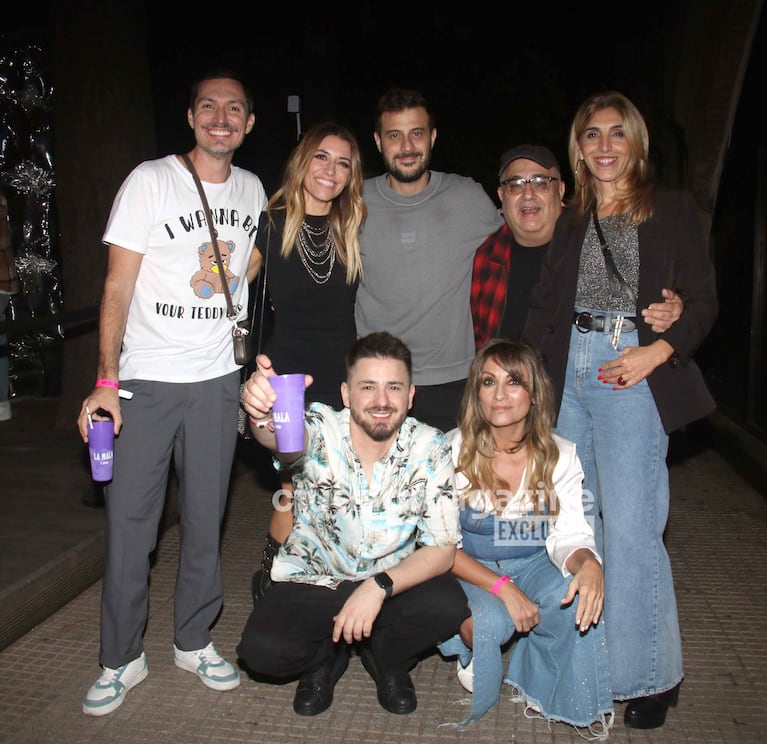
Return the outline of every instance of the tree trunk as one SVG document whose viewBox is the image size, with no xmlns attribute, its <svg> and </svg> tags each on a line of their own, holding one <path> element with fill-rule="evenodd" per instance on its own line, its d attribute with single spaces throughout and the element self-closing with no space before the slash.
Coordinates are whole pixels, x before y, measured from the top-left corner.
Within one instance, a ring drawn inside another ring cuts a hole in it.
<svg viewBox="0 0 767 744">
<path fill-rule="evenodd" d="M 115 0 L 78 0 L 66 4 L 51 3 L 51 40 L 54 107 L 56 203 L 60 236 L 65 315 L 93 308 L 94 322 L 65 327 L 61 396 L 56 426 L 72 428 L 82 400 L 95 382 L 98 348 L 95 316 L 101 297 L 108 253 L 101 240 L 114 196 L 125 177 L 141 161 L 156 156 L 154 115 L 147 45 L 146 18 L 143 3 L 126 3 Z"/>
</svg>

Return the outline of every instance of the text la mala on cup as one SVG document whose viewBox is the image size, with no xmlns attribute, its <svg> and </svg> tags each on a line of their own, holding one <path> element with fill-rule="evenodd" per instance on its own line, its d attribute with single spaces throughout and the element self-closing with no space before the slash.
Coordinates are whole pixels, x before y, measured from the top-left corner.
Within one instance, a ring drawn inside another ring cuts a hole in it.
<svg viewBox="0 0 767 744">
<path fill-rule="evenodd" d="M 88 448 L 92 478 L 97 481 L 102 482 L 111 480 L 113 472 L 114 446 L 114 423 L 111 419 L 104 421 L 89 421 Z"/>
<path fill-rule="evenodd" d="M 281 453 L 301 452 L 304 448 L 304 435 L 305 374 L 285 374 L 269 378 L 277 397 L 272 410 L 272 417 L 277 445 L 277 450 Z"/>
</svg>

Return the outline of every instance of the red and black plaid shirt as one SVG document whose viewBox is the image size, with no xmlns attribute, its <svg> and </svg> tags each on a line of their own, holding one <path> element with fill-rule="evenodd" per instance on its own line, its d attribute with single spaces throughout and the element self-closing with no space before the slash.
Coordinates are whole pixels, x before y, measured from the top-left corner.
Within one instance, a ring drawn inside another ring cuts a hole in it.
<svg viewBox="0 0 767 744">
<path fill-rule="evenodd" d="M 501 228 L 489 236 L 478 249 L 474 257 L 470 300 L 475 336 L 475 345 L 477 349 L 489 339 L 499 334 L 506 301 L 508 274 L 510 266 L 513 235 L 508 225 L 504 224 Z"/>
</svg>

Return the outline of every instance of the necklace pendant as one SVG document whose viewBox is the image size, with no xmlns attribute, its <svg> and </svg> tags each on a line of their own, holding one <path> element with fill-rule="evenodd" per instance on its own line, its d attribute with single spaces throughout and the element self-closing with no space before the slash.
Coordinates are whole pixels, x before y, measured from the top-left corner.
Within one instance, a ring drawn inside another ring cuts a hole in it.
<svg viewBox="0 0 767 744">
<path fill-rule="evenodd" d="M 313 228 L 304 220 L 299 230 L 296 242 L 296 249 L 307 272 L 316 284 L 324 284 L 329 280 L 334 266 L 336 251 L 329 219 L 323 228 Z M 327 265 L 326 272 L 321 273 L 321 267 Z M 314 238 L 323 236 L 318 244 Z"/>
</svg>

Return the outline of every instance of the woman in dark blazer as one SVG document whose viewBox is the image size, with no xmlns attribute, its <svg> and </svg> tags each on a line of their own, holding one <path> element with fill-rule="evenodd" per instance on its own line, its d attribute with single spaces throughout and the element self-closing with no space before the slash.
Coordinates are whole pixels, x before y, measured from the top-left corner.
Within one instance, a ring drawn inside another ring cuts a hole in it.
<svg viewBox="0 0 767 744">
<path fill-rule="evenodd" d="M 530 308 L 524 335 L 540 352 L 559 399 L 557 434 L 574 441 L 585 471 L 584 498 L 593 505 L 592 517 L 605 568 L 605 618 L 610 659 L 610 678 L 615 700 L 629 701 L 623 722 L 633 728 L 657 728 L 664 723 L 668 706 L 676 704 L 683 673 L 680 633 L 670 563 L 662 538 L 668 517 L 669 487 L 666 460 L 669 433 L 711 413 L 716 406 L 692 357 L 710 330 L 718 313 L 714 271 L 697 207 L 687 192 L 656 188 L 649 175 L 647 126 L 637 108 L 622 94 L 610 91 L 591 96 L 579 107 L 570 129 L 569 158 L 575 177 L 575 194 L 558 222 Z M 663 290 L 677 289 L 684 301 L 683 315 L 665 332 L 658 334 L 642 319 L 641 308 L 663 300 Z"/>
</svg>

